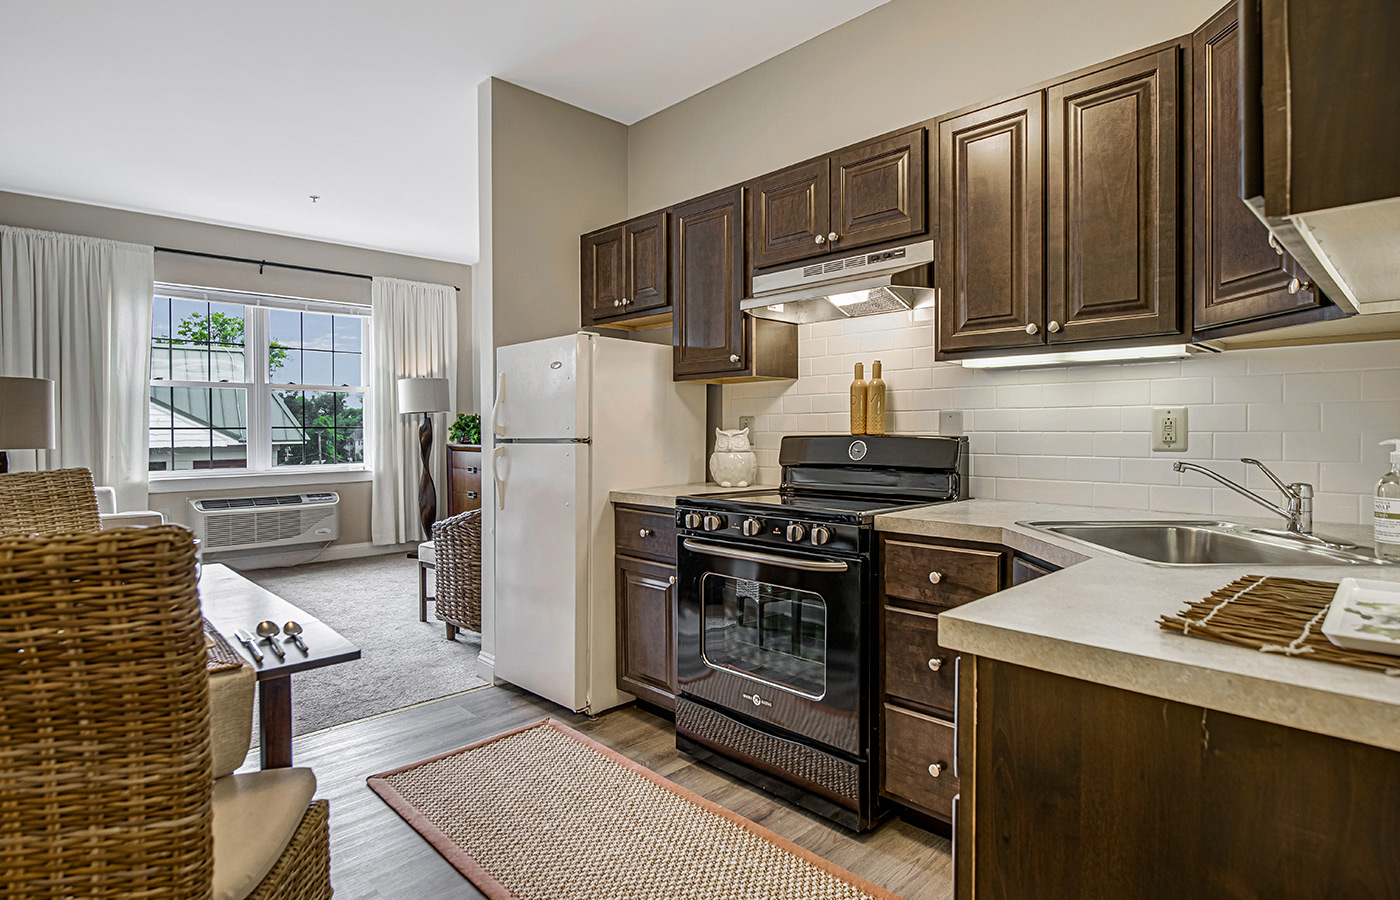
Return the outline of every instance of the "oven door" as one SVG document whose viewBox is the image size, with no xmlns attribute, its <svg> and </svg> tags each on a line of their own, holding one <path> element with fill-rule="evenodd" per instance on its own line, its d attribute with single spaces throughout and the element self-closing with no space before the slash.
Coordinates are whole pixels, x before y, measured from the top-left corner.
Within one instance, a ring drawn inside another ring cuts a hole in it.
<svg viewBox="0 0 1400 900">
<path fill-rule="evenodd" d="M 697 538 L 682 538 L 678 556 L 677 670 L 681 692 L 856 756 L 864 755 L 863 702 L 867 687 L 862 648 L 866 639 L 862 599 L 866 592 L 869 562 L 856 556 L 843 558 L 758 550 Z"/>
</svg>

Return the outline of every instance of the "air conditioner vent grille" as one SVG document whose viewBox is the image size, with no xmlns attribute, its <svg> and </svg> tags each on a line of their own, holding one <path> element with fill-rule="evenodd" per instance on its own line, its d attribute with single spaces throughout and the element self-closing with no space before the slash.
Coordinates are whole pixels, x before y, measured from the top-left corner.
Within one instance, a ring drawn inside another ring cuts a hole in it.
<svg viewBox="0 0 1400 900">
<path fill-rule="evenodd" d="M 204 551 L 240 550 L 334 541 L 338 536 L 338 495 L 334 493 L 319 493 L 312 495 L 288 495 L 242 498 L 211 498 L 191 501 L 194 531 L 201 540 Z"/>
</svg>

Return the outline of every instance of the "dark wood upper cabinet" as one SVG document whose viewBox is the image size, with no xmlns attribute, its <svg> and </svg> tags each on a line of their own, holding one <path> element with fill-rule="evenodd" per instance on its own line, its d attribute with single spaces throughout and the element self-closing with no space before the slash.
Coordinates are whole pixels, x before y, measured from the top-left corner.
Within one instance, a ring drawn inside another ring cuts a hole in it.
<svg viewBox="0 0 1400 900">
<path fill-rule="evenodd" d="M 1049 343 L 1168 334 L 1181 331 L 1177 236 L 1179 196 L 1179 49 L 1174 46 L 1053 86 L 1047 90 L 1046 328 Z"/>
<path fill-rule="evenodd" d="M 938 189 L 940 250 L 936 276 L 941 292 L 938 314 L 938 351 L 1041 345 L 1044 306 L 1043 249 L 1043 95 L 1039 92 L 940 121 L 938 128 L 939 155 Z"/>
<path fill-rule="evenodd" d="M 1240 197 L 1240 34 L 1236 4 L 1230 4 L 1193 35 L 1194 286 L 1194 327 L 1196 331 L 1321 306 L 1325 301 L 1313 286 L 1301 287 L 1309 279 Z M 1299 278 L 1299 289 L 1293 294 L 1288 290 L 1291 279 Z"/>
<path fill-rule="evenodd" d="M 624 265 L 626 289 L 624 305 L 628 313 L 644 311 L 666 306 L 669 302 L 667 287 L 668 268 L 667 261 L 667 213 L 663 211 L 630 221 L 624 227 Z"/>
<path fill-rule="evenodd" d="M 890 137 L 865 143 L 761 177 L 751 184 L 753 266 L 762 268 L 921 233 L 926 229 L 924 128 L 920 126 Z"/>
<path fill-rule="evenodd" d="M 581 237 L 581 275 L 582 323 L 586 326 L 600 319 L 620 315 L 623 311 L 621 300 L 625 295 L 624 248 L 624 226 L 619 225 Z"/>
<path fill-rule="evenodd" d="M 743 214 L 744 188 L 732 188 L 682 204 L 672 209 L 670 294 L 673 313 L 674 376 L 678 379 L 697 378 L 743 372 L 748 366 L 744 321 L 739 305 L 744 293 L 745 276 Z"/>
</svg>

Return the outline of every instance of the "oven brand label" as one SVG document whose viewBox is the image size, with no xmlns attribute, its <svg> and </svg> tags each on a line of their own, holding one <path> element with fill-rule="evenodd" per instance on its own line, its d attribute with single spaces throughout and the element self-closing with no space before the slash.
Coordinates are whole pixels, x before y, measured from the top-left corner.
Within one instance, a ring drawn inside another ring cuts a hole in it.
<svg viewBox="0 0 1400 900">
<path fill-rule="evenodd" d="M 867 445 L 863 440 L 856 440 L 851 443 L 848 450 L 849 457 L 854 461 L 858 461 L 864 458 L 868 450 Z"/>
<path fill-rule="evenodd" d="M 763 698 L 757 693 L 751 694 L 742 694 L 743 699 L 750 701 L 756 707 L 772 707 L 772 702 Z"/>
</svg>

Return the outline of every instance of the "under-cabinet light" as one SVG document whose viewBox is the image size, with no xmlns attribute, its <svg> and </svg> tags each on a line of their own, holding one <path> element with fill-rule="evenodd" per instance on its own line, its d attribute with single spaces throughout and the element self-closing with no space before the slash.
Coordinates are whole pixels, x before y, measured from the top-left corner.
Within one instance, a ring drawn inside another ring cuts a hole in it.
<svg viewBox="0 0 1400 900">
<path fill-rule="evenodd" d="M 1113 361 L 1127 361 L 1184 358 L 1203 352 L 1213 352 L 1209 348 L 1190 344 L 1174 344 L 1139 347 L 1065 351 L 1024 355 L 988 357 L 959 360 L 962 366 L 972 368 L 993 368 L 1041 366 Z"/>
</svg>

